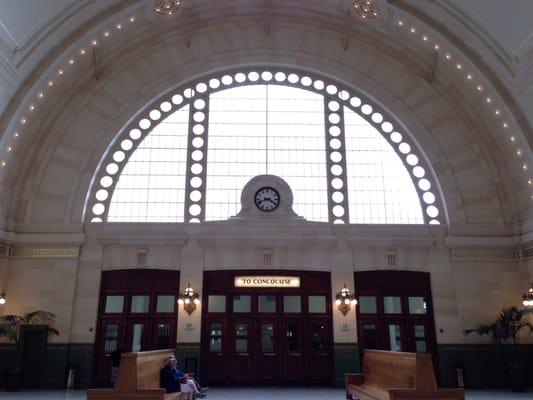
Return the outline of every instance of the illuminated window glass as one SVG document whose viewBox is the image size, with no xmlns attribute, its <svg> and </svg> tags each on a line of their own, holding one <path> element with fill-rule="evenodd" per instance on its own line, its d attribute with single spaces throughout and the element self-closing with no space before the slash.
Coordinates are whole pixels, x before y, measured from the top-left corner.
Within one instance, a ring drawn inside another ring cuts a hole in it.
<svg viewBox="0 0 533 400">
<path fill-rule="evenodd" d="M 109 208 L 108 222 L 182 222 L 184 210 L 185 182 L 189 107 L 187 106 L 173 113 L 152 130 L 133 153 L 124 168 L 117 183 Z"/>
<path fill-rule="evenodd" d="M 354 112 L 345 107 L 345 125 L 347 177 L 350 223 L 407 224 L 423 224 L 424 220 L 418 194 L 407 170 L 398 155 L 381 134 L 364 119 Z"/>
<path fill-rule="evenodd" d="M 240 208 L 240 198 L 243 187 L 254 176 L 266 173 L 279 176 L 287 182 L 293 191 L 295 212 L 309 220 L 328 221 L 327 199 L 326 160 L 325 150 L 323 97 L 305 90 L 277 85 L 256 85 L 229 89 L 210 95 L 209 137 L 206 200 L 206 220 L 217 220 L 226 219 L 237 214 Z"/>
</svg>

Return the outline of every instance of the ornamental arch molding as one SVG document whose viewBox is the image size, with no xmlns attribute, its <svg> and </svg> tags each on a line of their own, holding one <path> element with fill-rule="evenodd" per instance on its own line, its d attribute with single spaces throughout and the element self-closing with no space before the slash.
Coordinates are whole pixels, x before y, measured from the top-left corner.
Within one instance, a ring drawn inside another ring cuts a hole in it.
<svg viewBox="0 0 533 400">
<path fill-rule="evenodd" d="M 384 108 L 360 91 L 318 73 L 311 73 L 296 69 L 260 66 L 220 71 L 194 79 L 159 97 L 142 109 L 117 135 L 107 150 L 92 180 L 93 184 L 86 200 L 84 220 L 88 222 L 106 222 L 113 194 L 122 171 L 137 148 L 160 122 L 183 107 L 189 107 L 184 215 L 184 222 L 205 222 L 207 151 L 209 144 L 209 95 L 228 89 L 252 85 L 282 85 L 310 91 L 322 96 L 324 101 L 326 154 L 329 223 L 350 223 L 348 188 L 350 184 L 347 174 L 344 117 L 344 108 L 352 110 L 373 126 L 392 147 L 402 162 L 412 181 L 420 202 L 424 223 L 436 224 L 447 223 L 447 219 L 440 186 L 426 155 L 400 121 Z M 194 201 L 189 197 L 193 191 L 201 191 L 201 196 Z M 334 194 L 342 194 L 340 203 L 332 200 Z M 336 176 L 330 171 L 336 167 L 343 172 Z M 200 153 L 199 159 L 193 160 L 194 153 Z M 342 216 L 337 215 L 338 208 L 342 209 Z M 193 143 L 200 138 L 200 147 Z M 201 166 L 195 173 L 193 166 Z M 194 214 L 189 210 L 197 208 Z"/>
</svg>

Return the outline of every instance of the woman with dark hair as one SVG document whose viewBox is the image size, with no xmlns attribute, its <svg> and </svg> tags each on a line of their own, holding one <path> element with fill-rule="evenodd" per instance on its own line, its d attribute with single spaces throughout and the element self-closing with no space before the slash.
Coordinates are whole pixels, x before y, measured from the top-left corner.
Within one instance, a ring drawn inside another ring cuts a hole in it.
<svg viewBox="0 0 533 400">
<path fill-rule="evenodd" d="M 121 359 L 121 355 L 124 351 L 121 347 L 117 347 L 110 355 L 111 363 L 111 372 L 110 381 L 113 387 L 116 383 L 118 378 L 119 372 L 120 363 Z"/>
</svg>

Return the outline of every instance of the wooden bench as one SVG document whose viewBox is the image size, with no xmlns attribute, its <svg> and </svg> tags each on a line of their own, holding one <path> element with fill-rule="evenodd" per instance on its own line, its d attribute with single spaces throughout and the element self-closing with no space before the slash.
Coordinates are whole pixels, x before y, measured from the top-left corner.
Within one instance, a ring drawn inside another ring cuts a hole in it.
<svg viewBox="0 0 533 400">
<path fill-rule="evenodd" d="M 373 350 L 364 350 L 363 374 L 350 373 L 345 375 L 346 397 L 363 400 L 395 400 L 399 399 L 406 400 L 414 399 L 419 400 L 437 399 L 444 400 L 464 400 L 464 391 L 460 389 L 439 389 L 436 382 L 431 355 L 424 353 L 408 353 Z"/>
<path fill-rule="evenodd" d="M 175 393 L 165 393 L 165 389 L 160 388 L 160 371 L 165 364 L 168 356 L 174 354 L 174 350 L 159 350 L 152 351 L 125 353 L 121 354 L 121 361 L 118 379 L 114 389 L 89 389 L 87 392 L 87 400 L 128 400 L 132 399 L 153 400 L 181 400 L 183 394 L 179 392 Z"/>
</svg>

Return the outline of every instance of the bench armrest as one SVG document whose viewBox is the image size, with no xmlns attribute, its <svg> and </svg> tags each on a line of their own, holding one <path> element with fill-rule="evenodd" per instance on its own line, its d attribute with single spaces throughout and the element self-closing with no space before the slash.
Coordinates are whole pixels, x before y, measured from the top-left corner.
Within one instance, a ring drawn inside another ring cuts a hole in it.
<svg viewBox="0 0 533 400">
<path fill-rule="evenodd" d="M 390 400 L 413 399 L 420 399 L 427 400 L 425 399 L 458 400 L 464 400 L 464 390 L 458 389 L 439 389 L 435 391 L 429 392 L 417 392 L 413 389 L 389 389 Z"/>
<path fill-rule="evenodd" d="M 360 385 L 364 383 L 364 374 L 358 373 L 345 373 L 345 385 L 353 384 L 358 385 Z"/>
</svg>

